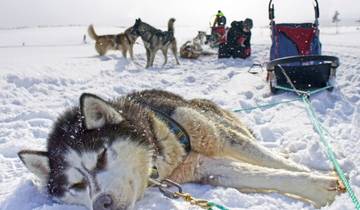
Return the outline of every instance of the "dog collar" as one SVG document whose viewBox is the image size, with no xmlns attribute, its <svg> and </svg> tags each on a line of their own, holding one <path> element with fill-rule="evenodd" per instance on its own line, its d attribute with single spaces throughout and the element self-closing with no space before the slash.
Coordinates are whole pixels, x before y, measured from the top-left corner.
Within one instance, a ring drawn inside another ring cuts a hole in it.
<svg viewBox="0 0 360 210">
<path fill-rule="evenodd" d="M 138 100 L 137 102 L 150 108 L 161 121 L 165 123 L 170 130 L 172 132 L 182 145 L 184 149 L 187 154 L 191 151 L 191 147 L 190 138 L 188 134 L 184 128 L 176 121 L 168 115 L 160 110 L 149 104 L 143 100 Z"/>
<path fill-rule="evenodd" d="M 149 105 L 148 105 L 158 118 L 166 124 L 170 130 L 176 137 L 183 146 L 183 147 L 187 154 L 189 154 L 191 150 L 191 147 L 190 138 L 186 131 L 179 123 L 163 112 Z M 155 180 L 159 179 L 159 175 L 158 170 L 156 166 L 154 166 L 149 170 L 151 170 L 150 177 L 150 179 Z M 152 186 L 152 184 L 148 182 L 148 186 Z"/>
<path fill-rule="evenodd" d="M 164 122 L 168 127 L 170 130 L 176 137 L 183 146 L 183 147 L 187 154 L 188 153 L 191 151 L 191 147 L 190 138 L 185 129 L 176 121 L 166 114 L 152 107 L 150 107 L 154 112 L 158 118 Z"/>
<path fill-rule="evenodd" d="M 141 104 L 146 106 L 152 110 L 158 119 L 159 119 L 166 124 L 166 125 L 175 136 L 182 145 L 186 153 L 189 154 L 191 150 L 191 147 L 190 138 L 188 134 L 184 128 L 176 121 L 168 115 L 141 99 L 136 101 Z M 153 180 L 159 179 L 159 175 L 157 167 L 154 165 L 153 167 L 149 169 L 151 173 L 149 178 Z M 155 153 L 159 153 L 159 150 L 154 142 L 151 142 L 155 148 Z M 158 154 L 153 155 L 153 160 L 154 162 Z M 148 187 L 149 186 L 153 185 L 150 183 L 148 183 Z"/>
</svg>

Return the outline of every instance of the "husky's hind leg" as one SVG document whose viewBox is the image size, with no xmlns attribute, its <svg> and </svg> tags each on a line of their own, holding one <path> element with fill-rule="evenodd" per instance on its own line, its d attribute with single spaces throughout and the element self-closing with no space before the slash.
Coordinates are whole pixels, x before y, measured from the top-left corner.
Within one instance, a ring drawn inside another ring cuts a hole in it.
<svg viewBox="0 0 360 210">
<path fill-rule="evenodd" d="M 156 51 L 154 50 L 149 49 L 150 57 L 149 55 L 150 60 L 149 63 L 149 67 L 152 67 L 153 65 L 156 54 Z"/>
<path fill-rule="evenodd" d="M 103 43 L 99 42 L 96 42 L 95 47 L 96 50 L 100 56 L 104 56 L 106 53 L 106 48 Z"/>
<path fill-rule="evenodd" d="M 189 134 L 191 139 L 192 149 L 202 154 L 213 156 L 228 156 L 242 161 L 261 166 L 272 168 L 276 168 L 297 171 L 310 171 L 305 166 L 298 164 L 271 151 L 257 142 L 251 135 L 247 128 L 241 123 L 237 124 L 226 119 L 223 111 L 207 101 L 193 101 L 192 103 L 204 110 L 209 110 L 206 112 L 200 112 L 194 109 L 184 108 L 178 108 L 172 117 L 182 125 Z"/>
<path fill-rule="evenodd" d="M 180 65 L 177 54 L 177 44 L 176 39 L 174 39 L 171 44 L 171 49 L 174 55 L 176 62 L 177 65 Z"/>
<path fill-rule="evenodd" d="M 164 56 L 164 64 L 163 64 L 164 66 L 167 62 L 168 58 L 167 53 L 167 49 L 162 49 L 162 52 Z"/>
<path fill-rule="evenodd" d="M 127 58 L 127 51 L 125 47 L 121 49 L 122 55 L 124 58 Z"/>
<path fill-rule="evenodd" d="M 255 139 L 249 138 L 249 136 L 243 134 L 235 130 L 230 129 L 226 128 L 220 128 L 219 130 L 221 138 L 225 139 L 222 152 L 223 152 L 223 155 L 230 156 L 239 160 L 249 163 L 265 167 L 273 168 L 282 169 L 293 171 L 297 171 L 308 172 L 310 171 L 306 166 L 298 164 L 291 160 L 286 158 L 279 154 L 273 152 L 256 141 Z"/>
<path fill-rule="evenodd" d="M 128 50 L 132 61 L 133 59 L 134 61 L 133 48 L 133 44 L 130 44 L 129 49 Z"/>
<path fill-rule="evenodd" d="M 147 47 L 146 50 L 146 59 L 147 61 L 145 69 L 146 68 L 150 67 L 150 51 Z"/>
<path fill-rule="evenodd" d="M 319 208 L 333 202 L 336 196 L 339 192 L 339 181 L 337 177 L 315 174 L 304 172 L 297 172 L 278 169 L 267 168 L 248 164 L 221 158 L 213 158 L 199 155 L 197 163 L 197 167 L 194 168 L 194 173 L 197 180 L 209 184 L 217 186 L 232 187 L 245 192 L 269 192 L 273 191 L 289 195 L 298 199 L 309 201 L 314 204 L 315 207 Z"/>
<path fill-rule="evenodd" d="M 220 108 L 214 103 L 208 100 L 200 99 L 192 100 L 192 104 L 204 110 L 209 110 L 205 116 L 209 119 L 207 122 L 212 122 L 217 127 L 216 131 L 219 139 L 222 139 L 218 142 L 222 143 L 221 150 L 222 155 L 226 156 L 230 156 L 236 159 L 261 166 L 273 168 L 279 168 L 296 171 L 310 171 L 304 166 L 296 163 L 288 159 L 281 155 L 271 151 L 257 142 L 250 129 L 235 116 L 232 113 Z"/>
</svg>

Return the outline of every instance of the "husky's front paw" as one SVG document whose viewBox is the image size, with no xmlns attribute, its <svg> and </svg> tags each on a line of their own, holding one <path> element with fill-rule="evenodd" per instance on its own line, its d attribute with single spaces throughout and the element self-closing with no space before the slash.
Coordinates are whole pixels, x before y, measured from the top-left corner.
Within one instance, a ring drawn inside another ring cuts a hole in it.
<svg viewBox="0 0 360 210">
<path fill-rule="evenodd" d="M 314 189 L 312 201 L 313 201 L 316 208 L 320 208 L 327 205 L 332 203 L 335 199 L 335 196 L 340 194 L 346 192 L 346 188 L 338 177 L 330 177 L 328 178 L 323 180 L 317 183 L 317 186 L 319 186 Z"/>
</svg>

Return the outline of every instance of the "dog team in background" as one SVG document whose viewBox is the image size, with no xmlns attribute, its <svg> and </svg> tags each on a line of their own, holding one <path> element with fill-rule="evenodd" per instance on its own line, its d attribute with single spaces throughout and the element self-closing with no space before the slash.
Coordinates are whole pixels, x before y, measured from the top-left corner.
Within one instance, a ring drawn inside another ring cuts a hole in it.
<svg viewBox="0 0 360 210">
<path fill-rule="evenodd" d="M 133 50 L 134 45 L 138 37 L 141 37 L 145 47 L 147 60 L 146 65 L 146 69 L 153 66 L 156 53 L 160 50 L 164 57 L 164 66 L 168 60 L 168 50 L 171 50 L 175 58 L 176 64 L 179 65 L 177 43 L 175 35 L 174 18 L 169 18 L 167 31 L 163 31 L 143 22 L 139 17 L 133 26 L 128 28 L 122 33 L 117 34 L 99 35 L 96 33 L 93 25 L 88 26 L 88 34 L 95 42 L 95 48 L 100 56 L 104 56 L 109 50 L 120 50 L 125 59 L 129 53 L 132 60 L 134 59 Z M 226 27 L 226 18 L 222 11 L 219 10 L 211 27 L 211 34 L 207 35 L 205 31 L 199 31 L 195 38 L 190 41 L 186 41 L 180 48 L 180 58 L 196 59 L 202 56 L 218 54 L 218 58 L 245 58 L 249 57 L 251 53 L 250 40 L 251 38 L 252 20 L 248 18 L 243 21 L 233 21 L 230 28 Z M 218 48 L 218 53 L 203 50 L 206 44 L 213 48 Z"/>
<path fill-rule="evenodd" d="M 144 22 L 140 18 L 135 20 L 135 24 L 131 27 L 125 30 L 125 32 L 119 34 L 105 35 L 97 35 L 92 24 L 88 28 L 88 33 L 90 37 L 96 41 L 95 48 L 99 55 L 102 56 L 106 54 L 110 50 L 118 50 L 122 52 L 123 57 L 127 58 L 127 53 L 128 51 L 132 60 L 133 58 L 133 47 L 138 37 L 141 37 L 145 47 L 147 60 L 146 68 L 153 66 L 154 61 L 157 51 L 161 50 L 164 56 L 164 66 L 168 61 L 167 54 L 169 47 L 173 53 L 175 57 L 176 63 L 179 64 L 177 53 L 177 46 L 176 39 L 174 35 L 174 28 L 175 18 L 170 18 L 168 22 L 168 31 L 163 31 L 152 26 Z"/>
</svg>

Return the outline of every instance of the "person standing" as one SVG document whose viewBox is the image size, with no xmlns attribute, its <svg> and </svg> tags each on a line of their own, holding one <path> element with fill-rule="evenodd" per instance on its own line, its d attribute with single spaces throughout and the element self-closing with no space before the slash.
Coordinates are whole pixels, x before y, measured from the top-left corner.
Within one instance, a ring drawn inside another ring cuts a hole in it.
<svg viewBox="0 0 360 210">
<path fill-rule="evenodd" d="M 218 10 L 218 13 L 216 15 L 215 20 L 213 24 L 213 27 L 220 26 L 225 27 L 226 23 L 226 18 L 221 10 Z"/>
</svg>

